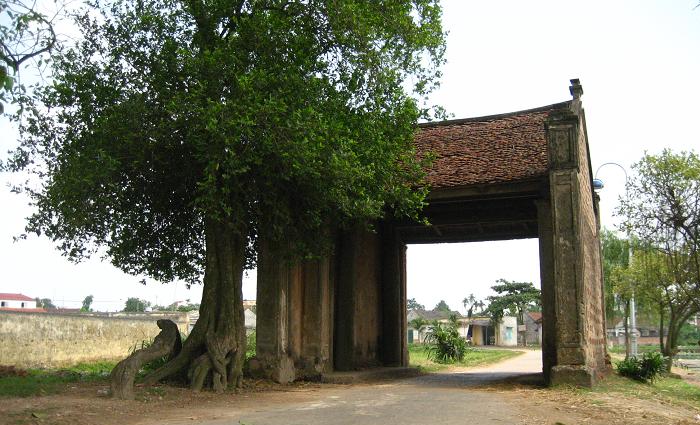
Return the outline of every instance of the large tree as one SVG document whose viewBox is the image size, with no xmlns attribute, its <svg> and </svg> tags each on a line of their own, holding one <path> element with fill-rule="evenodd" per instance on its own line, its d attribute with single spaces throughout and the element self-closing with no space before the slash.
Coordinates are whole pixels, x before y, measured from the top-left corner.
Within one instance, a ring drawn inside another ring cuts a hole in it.
<svg viewBox="0 0 700 425">
<path fill-rule="evenodd" d="M 49 236 L 70 259 L 79 260 L 99 251 L 121 270 L 165 281 L 180 279 L 192 284 L 204 280 L 200 317 L 177 357 L 145 379 L 148 383 L 188 369 L 194 390 L 211 381 L 216 390 L 240 384 L 245 342 L 241 286 L 243 268 L 253 265 L 259 243 L 277 251 L 281 260 L 305 257 L 324 251 L 334 228 L 379 218 L 388 211 L 398 215 L 417 215 L 427 189 L 420 184 L 423 172 L 412 145 L 417 120 L 430 112 L 422 99 L 436 86 L 445 47 L 439 0 L 354 1 L 350 0 L 116 0 L 110 3 L 91 2 L 91 8 L 76 18 L 82 35 L 74 45 L 60 49 L 53 62 L 53 81 L 26 110 L 32 111 L 23 128 L 24 137 L 10 167 L 32 171 L 41 177 L 41 186 L 27 188 L 37 206 L 26 229 Z"/>
<path fill-rule="evenodd" d="M 522 282 L 510 281 L 503 279 L 498 279 L 495 285 L 490 288 L 498 294 L 487 298 L 489 303 L 486 311 L 495 323 L 501 322 L 505 312 L 508 311 L 516 316 L 518 324 L 524 324 L 524 315 L 530 307 L 534 307 L 540 304 L 541 292 L 530 282 Z M 524 334 L 522 332 L 522 342 L 525 346 Z"/>
<path fill-rule="evenodd" d="M 630 250 L 629 240 L 621 238 L 612 231 L 604 229 L 601 233 L 601 241 L 603 257 L 603 271 L 605 287 L 606 315 L 614 328 L 616 317 L 619 317 L 618 311 L 622 313 L 622 319 L 625 332 L 625 343 L 626 359 L 631 355 L 631 333 L 629 328 L 631 308 L 631 301 L 634 295 L 635 285 L 629 266 Z"/>
<path fill-rule="evenodd" d="M 618 212 L 623 218 L 622 228 L 638 240 L 643 257 L 640 263 L 638 276 L 654 286 L 659 296 L 658 301 L 664 305 L 659 313 L 668 315 L 668 339 L 664 345 L 664 353 L 669 357 L 673 355 L 680 326 L 693 314 L 700 310 L 700 158 L 693 152 L 674 152 L 665 149 L 660 155 L 645 154 L 640 161 L 633 165 L 634 174 L 628 182 L 625 195 L 621 200 Z"/>
</svg>

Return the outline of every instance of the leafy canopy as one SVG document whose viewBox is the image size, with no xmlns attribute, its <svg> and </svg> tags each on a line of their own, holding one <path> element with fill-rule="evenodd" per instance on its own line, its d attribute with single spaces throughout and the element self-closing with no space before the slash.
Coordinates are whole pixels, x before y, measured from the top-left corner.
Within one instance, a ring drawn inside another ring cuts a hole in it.
<svg viewBox="0 0 700 425">
<path fill-rule="evenodd" d="M 539 305 L 540 301 L 540 291 L 530 282 L 518 282 L 499 279 L 496 284 L 490 288 L 498 294 L 498 295 L 488 297 L 489 304 L 486 311 L 495 323 L 502 320 L 505 311 L 509 311 L 517 316 L 520 324 L 523 324 L 523 316 L 529 307 Z"/>
<path fill-rule="evenodd" d="M 33 171 L 43 182 L 40 187 L 27 186 L 37 208 L 26 230 L 51 237 L 68 257 L 77 261 L 94 253 L 101 245 L 114 265 L 129 273 L 146 275 L 162 281 L 180 279 L 197 282 L 203 270 L 205 217 L 226 222 L 231 231 L 248 239 L 250 266 L 258 238 L 276 241 L 290 251 L 310 256 L 324 249 L 328 228 L 378 218 L 389 208 L 399 215 L 418 215 L 427 189 L 420 184 L 423 173 L 412 144 L 417 120 L 430 112 L 423 100 L 436 85 L 445 48 L 438 0 L 345 1 L 331 0 L 148 0 L 94 1 L 75 20 L 81 35 L 74 44 L 60 49 L 53 60 L 53 84 L 26 105 L 31 114 L 25 121 L 22 141 L 9 168 Z"/>
<path fill-rule="evenodd" d="M 444 300 L 440 300 L 438 304 L 437 303 L 433 310 L 435 311 L 439 311 L 444 312 L 451 313 L 451 310 Z"/>
<path fill-rule="evenodd" d="M 122 310 L 125 312 L 145 312 L 146 308 L 150 306 L 150 302 L 135 297 L 131 297 L 126 300 L 124 309 Z"/>
<path fill-rule="evenodd" d="M 425 310 L 425 306 L 417 302 L 415 298 L 411 298 L 407 300 L 407 309 L 410 310 L 417 310 L 415 309 Z"/>
<path fill-rule="evenodd" d="M 23 86 L 16 84 L 16 77 L 22 66 L 31 61 L 36 61 L 36 66 L 41 67 L 41 63 L 45 56 L 54 46 L 57 40 L 53 25 L 53 20 L 56 16 L 48 17 L 38 11 L 36 2 L 26 2 L 22 0 L 0 0 L 0 113 L 4 113 L 4 103 L 23 91 Z"/>
</svg>

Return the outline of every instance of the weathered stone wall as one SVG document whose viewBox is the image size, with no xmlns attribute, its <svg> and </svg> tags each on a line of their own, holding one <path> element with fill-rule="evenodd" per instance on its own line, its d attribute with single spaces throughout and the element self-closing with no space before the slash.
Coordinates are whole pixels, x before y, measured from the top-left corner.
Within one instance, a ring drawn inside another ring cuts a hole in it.
<svg viewBox="0 0 700 425">
<path fill-rule="evenodd" d="M 334 256 L 295 264 L 287 264 L 276 255 L 274 247 L 270 247 L 263 241 L 260 245 L 258 260 L 257 311 L 257 349 L 256 358 L 250 364 L 252 373 L 270 378 L 278 382 L 289 382 L 302 377 L 316 377 L 321 373 L 330 371 L 332 366 L 333 330 L 333 292 Z"/>
<path fill-rule="evenodd" d="M 334 367 L 338 370 L 350 370 L 379 364 L 379 338 L 381 331 L 382 306 L 381 301 L 381 237 L 359 226 L 344 233 L 337 250 L 338 260 L 337 265 L 338 269 L 336 289 L 334 349 Z"/>
<path fill-rule="evenodd" d="M 606 360 L 605 337 L 599 236 L 594 194 L 591 185 L 590 164 L 583 112 L 580 107 L 580 101 L 576 100 L 572 104 L 572 110 L 551 116 L 547 126 L 550 154 L 550 191 L 552 211 L 552 250 L 554 277 L 554 303 L 556 356 L 551 356 L 545 364 L 553 360 L 550 377 L 553 383 L 567 383 L 579 385 L 590 385 L 607 370 Z M 545 340 L 550 329 L 545 326 Z M 546 298 L 543 292 L 543 303 Z"/>
<path fill-rule="evenodd" d="M 606 368 L 605 360 L 606 354 L 606 348 L 603 293 L 599 225 L 596 213 L 597 206 L 594 200 L 596 196 L 593 192 L 590 169 L 588 145 L 585 133 L 585 117 L 582 110 L 579 110 L 579 128 L 577 144 L 578 144 L 580 162 L 578 183 L 581 203 L 580 208 L 580 214 L 579 235 L 581 243 L 582 253 L 583 302 L 582 315 L 585 323 L 584 330 L 587 364 L 594 366 L 597 373 L 603 373 Z"/>
<path fill-rule="evenodd" d="M 153 339 L 160 331 L 156 324 L 157 319 L 169 318 L 177 323 L 181 332 L 187 332 L 189 323 L 187 313 L 151 314 L 60 314 L 44 313 L 0 312 L 0 365 L 12 365 L 23 368 L 46 367 L 55 367 L 100 360 L 116 360 L 125 357 L 131 348 L 145 340 Z"/>
</svg>

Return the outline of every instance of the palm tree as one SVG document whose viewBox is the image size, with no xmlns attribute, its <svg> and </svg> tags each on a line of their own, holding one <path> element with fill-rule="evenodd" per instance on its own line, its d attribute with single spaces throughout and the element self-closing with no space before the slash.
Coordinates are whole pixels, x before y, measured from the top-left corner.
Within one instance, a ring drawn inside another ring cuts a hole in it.
<svg viewBox="0 0 700 425">
<path fill-rule="evenodd" d="M 421 338 L 422 330 L 428 325 L 428 321 L 421 317 L 416 317 L 416 318 L 410 321 L 410 323 L 411 327 L 415 329 L 418 333 L 418 342 L 421 343 L 423 342 Z"/>
</svg>

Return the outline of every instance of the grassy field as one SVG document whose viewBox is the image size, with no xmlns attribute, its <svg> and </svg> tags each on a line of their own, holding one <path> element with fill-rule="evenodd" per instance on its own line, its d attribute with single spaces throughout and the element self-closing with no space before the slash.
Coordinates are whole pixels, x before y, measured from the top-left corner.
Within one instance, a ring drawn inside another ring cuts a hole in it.
<svg viewBox="0 0 700 425">
<path fill-rule="evenodd" d="M 441 370 L 452 367 L 472 367 L 485 364 L 493 363 L 519 355 L 521 352 L 513 350 L 483 349 L 475 348 L 471 349 L 465 356 L 464 361 L 450 364 L 444 364 L 436 363 L 427 358 L 427 354 L 424 349 L 423 345 L 413 344 L 409 344 L 409 364 L 420 368 L 425 371 L 429 372 Z"/>
<path fill-rule="evenodd" d="M 111 371 L 115 364 L 111 362 L 96 362 L 98 363 L 82 364 L 63 369 L 33 369 L 17 371 L 11 371 L 7 370 L 0 374 L 0 397 L 25 397 L 37 395 L 55 394 L 59 392 L 71 383 L 107 380 Z"/>
<path fill-rule="evenodd" d="M 642 383 L 628 378 L 622 377 L 615 373 L 613 373 L 591 389 L 581 389 L 577 390 L 587 395 L 594 400 L 597 395 L 605 395 L 606 397 L 615 396 L 616 394 L 637 399 L 659 401 L 665 404 L 676 405 L 696 409 L 700 409 L 700 387 L 688 383 L 679 378 L 669 377 L 663 377 L 659 378 L 652 383 Z"/>
</svg>

